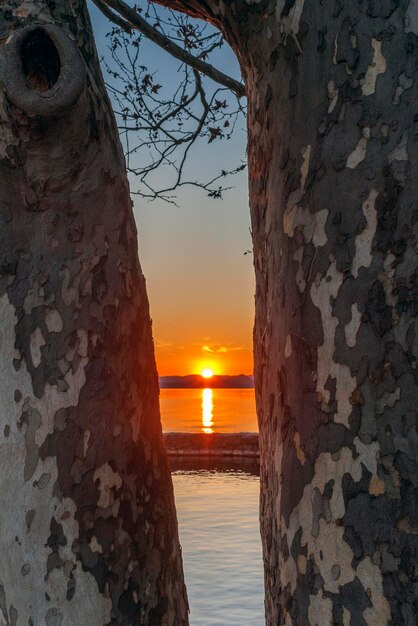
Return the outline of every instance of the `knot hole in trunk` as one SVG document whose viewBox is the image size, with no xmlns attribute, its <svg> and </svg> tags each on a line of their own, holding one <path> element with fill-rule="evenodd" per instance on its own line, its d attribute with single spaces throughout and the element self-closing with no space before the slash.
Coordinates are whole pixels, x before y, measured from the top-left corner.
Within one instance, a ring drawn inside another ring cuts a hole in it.
<svg viewBox="0 0 418 626">
<path fill-rule="evenodd" d="M 0 79 L 8 98 L 11 103 L 31 116 L 56 117 L 65 113 L 77 102 L 86 85 L 86 67 L 75 43 L 63 29 L 53 23 L 26 26 L 13 32 L 0 51 Z"/>
<path fill-rule="evenodd" d="M 41 92 L 45 92 L 52 88 L 57 82 L 60 74 L 61 66 L 60 56 L 57 49 L 49 35 L 41 27 L 34 30 L 30 31 L 22 41 L 20 55 L 21 53 L 22 67 L 28 88 Z"/>
</svg>

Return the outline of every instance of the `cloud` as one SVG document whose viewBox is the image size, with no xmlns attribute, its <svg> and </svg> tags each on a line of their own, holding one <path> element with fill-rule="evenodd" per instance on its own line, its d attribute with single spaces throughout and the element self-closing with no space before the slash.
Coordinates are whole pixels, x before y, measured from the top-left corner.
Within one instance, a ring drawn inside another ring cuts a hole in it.
<svg viewBox="0 0 418 626">
<path fill-rule="evenodd" d="M 173 344 L 169 342 L 165 342 L 165 341 L 154 338 L 154 342 L 155 348 L 160 349 L 171 347 Z"/>
<path fill-rule="evenodd" d="M 246 349 L 244 346 L 235 346 L 231 344 L 224 345 L 220 344 L 214 344 L 210 345 L 206 344 L 201 347 L 203 352 L 211 354 L 224 354 L 233 351 L 238 351 Z"/>
<path fill-rule="evenodd" d="M 177 345 L 171 342 L 166 342 L 168 341 L 161 340 L 154 338 L 154 343 L 155 349 L 159 351 L 160 352 L 164 352 L 170 351 L 171 354 L 175 354 L 176 351 L 182 351 L 185 349 L 184 346 Z"/>
</svg>

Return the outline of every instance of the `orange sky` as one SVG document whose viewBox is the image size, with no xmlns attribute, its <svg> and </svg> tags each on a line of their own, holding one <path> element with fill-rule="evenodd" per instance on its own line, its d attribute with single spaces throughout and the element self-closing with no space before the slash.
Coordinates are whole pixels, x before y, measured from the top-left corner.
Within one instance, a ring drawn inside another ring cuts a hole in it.
<svg viewBox="0 0 418 626">
<path fill-rule="evenodd" d="M 194 187 L 182 187 L 176 195 L 177 206 L 160 201 L 150 202 L 133 194 L 135 216 L 139 233 L 140 260 L 146 278 L 152 318 L 158 368 L 160 375 L 183 375 L 200 372 L 204 367 L 211 367 L 217 374 L 252 374 L 252 339 L 254 279 L 251 254 L 243 255 L 251 246 L 247 185 L 247 172 L 243 172 L 224 182 L 235 187 L 224 194 L 224 200 L 214 200 L 207 197 L 205 192 Z M 237 125 L 231 140 L 207 143 L 207 139 L 200 140 L 194 147 L 188 160 L 187 179 L 208 181 L 224 168 L 233 168 L 241 164 L 246 152 L 246 124 L 243 118 Z M 150 44 L 150 53 L 159 68 L 161 82 L 177 86 L 177 63 L 157 47 Z M 92 6 L 95 34 L 100 53 L 109 60 L 108 41 L 105 35 L 109 28 L 109 22 Z M 223 69 L 232 75 L 240 77 L 238 64 L 233 54 L 226 54 L 226 45 L 221 52 Z M 168 186 L 162 166 L 156 173 L 154 183 L 157 188 Z M 131 189 L 133 193 L 138 187 L 138 181 L 131 175 Z M 131 164 L 140 168 L 141 163 L 135 163 L 131 154 Z"/>
<path fill-rule="evenodd" d="M 139 230 L 140 258 L 147 283 L 159 375 L 184 375 L 201 372 L 205 367 L 213 369 L 216 374 L 251 374 L 253 370 L 252 347 L 252 333 L 254 310 L 254 280 L 251 254 L 243 255 L 251 246 L 245 179 L 245 173 L 235 189 L 228 193 L 224 201 L 217 201 L 207 198 L 199 191 L 189 190 L 180 194 L 178 207 L 164 203 L 148 203 L 139 199 L 135 204 L 135 212 Z"/>
</svg>

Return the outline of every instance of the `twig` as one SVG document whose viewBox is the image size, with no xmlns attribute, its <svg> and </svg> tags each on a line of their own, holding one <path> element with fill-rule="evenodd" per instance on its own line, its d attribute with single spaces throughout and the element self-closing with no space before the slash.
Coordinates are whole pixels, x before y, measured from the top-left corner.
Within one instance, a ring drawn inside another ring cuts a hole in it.
<svg viewBox="0 0 418 626">
<path fill-rule="evenodd" d="M 185 63 L 194 69 L 202 73 L 235 93 L 239 98 L 245 96 L 245 86 L 238 81 L 218 70 L 201 59 L 197 58 L 172 41 L 162 33 L 153 27 L 136 11 L 130 7 L 122 0 L 92 0 L 103 13 L 107 17 L 130 34 L 133 28 L 140 31 L 149 39 L 161 47 L 174 57 Z M 119 15 L 118 16 L 112 11 L 116 11 Z"/>
</svg>

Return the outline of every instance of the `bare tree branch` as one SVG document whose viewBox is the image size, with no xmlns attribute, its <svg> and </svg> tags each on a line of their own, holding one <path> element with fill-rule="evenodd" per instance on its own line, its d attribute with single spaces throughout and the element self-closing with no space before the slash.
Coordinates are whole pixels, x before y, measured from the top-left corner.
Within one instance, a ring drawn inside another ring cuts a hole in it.
<svg viewBox="0 0 418 626">
<path fill-rule="evenodd" d="M 128 171 L 135 175 L 139 183 L 137 194 L 150 199 L 159 198 L 175 204 L 172 192 L 186 185 L 192 185 L 205 191 L 210 197 L 220 198 L 223 192 L 231 187 L 224 185 L 227 177 L 241 171 L 246 166 L 242 163 L 237 167 L 224 169 L 207 181 L 199 181 L 184 173 L 193 143 L 204 138 L 210 143 L 222 139 L 229 139 L 233 132 L 237 121 L 245 111 L 237 98 L 237 107 L 231 106 L 234 99 L 233 93 L 220 85 L 206 95 L 202 74 L 182 62 L 179 72 L 183 75 L 172 93 L 157 82 L 155 73 L 139 62 L 141 42 L 146 37 L 141 33 L 127 35 L 124 29 L 114 27 L 109 34 L 111 59 L 102 60 L 112 81 L 106 83 L 115 105 L 115 112 L 119 121 L 118 125 L 124 142 Z M 170 29 L 173 37 L 178 36 L 185 46 L 200 50 L 202 55 L 223 44 L 219 34 L 205 32 L 206 28 L 189 24 L 188 18 L 172 16 L 165 19 L 156 13 L 156 25 Z M 163 179 L 167 184 L 160 186 L 161 177 L 155 178 L 156 171 L 164 171 Z M 146 18 L 151 19 L 147 10 Z"/>
<path fill-rule="evenodd" d="M 133 28 L 141 32 L 149 39 L 161 47 L 174 57 L 210 78 L 235 93 L 239 98 L 245 96 L 245 86 L 238 81 L 218 70 L 214 67 L 201 59 L 196 57 L 175 43 L 148 23 L 138 12 L 133 9 L 122 0 L 93 0 L 97 7 L 110 19 L 127 32 L 130 33 Z M 118 15 L 115 15 L 115 10 Z"/>
<path fill-rule="evenodd" d="M 128 34 L 132 34 L 133 29 L 131 25 L 119 16 L 113 11 L 101 0 L 92 0 L 98 9 L 112 22 L 122 29 Z"/>
<path fill-rule="evenodd" d="M 110 0 L 92 0 L 110 21 L 116 24 L 108 34 L 110 56 L 102 59 L 110 80 L 105 82 L 112 99 L 122 140 L 124 144 L 128 170 L 138 182 L 137 190 L 133 192 L 151 200 L 158 198 L 175 204 L 175 190 L 186 185 L 192 185 L 205 191 L 210 197 L 221 198 L 223 191 L 231 189 L 226 179 L 245 168 L 244 160 L 235 168 L 228 163 L 226 168 L 219 167 L 220 174 L 212 173 L 203 180 L 197 180 L 190 170 L 192 147 L 203 139 L 209 143 L 230 139 L 238 122 L 245 114 L 245 106 L 240 98 L 227 87 L 205 80 L 206 76 L 181 59 L 176 74 L 178 78 L 159 81 L 159 66 L 156 71 L 141 62 L 145 43 L 149 37 L 109 7 Z M 187 14 L 159 8 L 154 2 L 148 2 L 145 8 L 136 7 L 132 10 L 165 40 L 174 43 L 179 49 L 206 61 L 211 52 L 223 46 L 225 40 L 219 30 L 192 18 Z"/>
</svg>

